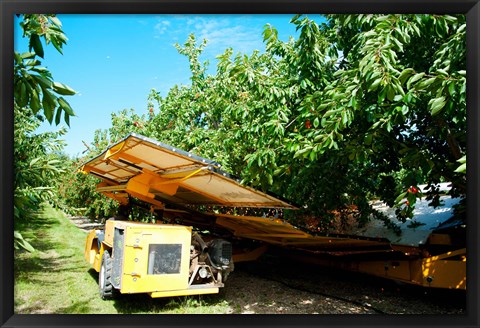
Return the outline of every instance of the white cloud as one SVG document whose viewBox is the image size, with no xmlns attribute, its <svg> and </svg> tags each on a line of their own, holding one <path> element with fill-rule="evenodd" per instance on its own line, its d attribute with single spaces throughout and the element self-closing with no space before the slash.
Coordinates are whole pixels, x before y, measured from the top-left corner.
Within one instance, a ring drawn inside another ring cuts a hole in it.
<svg viewBox="0 0 480 328">
<path fill-rule="evenodd" d="M 154 29 L 157 34 L 163 34 L 167 31 L 171 24 L 170 21 L 166 20 L 160 20 L 156 25 L 155 23 Z"/>
<path fill-rule="evenodd" d="M 167 20 L 162 16 L 157 16 L 157 22 L 155 25 L 155 38 L 160 38 L 160 36 L 169 32 L 171 39 L 179 43 L 183 44 L 189 34 L 194 33 L 198 43 L 202 43 L 203 39 L 207 39 L 207 46 L 204 51 L 204 54 L 209 57 L 213 57 L 222 53 L 229 47 L 233 48 L 234 52 L 251 53 L 254 49 L 263 50 L 264 46 L 262 42 L 262 29 L 258 28 L 250 27 L 243 17 L 237 15 L 233 16 L 225 15 L 201 15 L 197 16 L 189 15 L 169 15 Z"/>
<path fill-rule="evenodd" d="M 261 30 L 250 27 L 244 24 L 238 24 L 237 22 L 240 18 L 234 19 L 223 18 L 219 19 L 215 18 L 197 16 L 192 24 L 196 29 L 189 32 L 193 32 L 199 41 L 207 38 L 207 46 L 206 51 L 217 55 L 224 52 L 225 49 L 231 47 L 236 52 L 251 53 L 254 49 L 261 50 L 264 48 L 261 38 Z"/>
</svg>

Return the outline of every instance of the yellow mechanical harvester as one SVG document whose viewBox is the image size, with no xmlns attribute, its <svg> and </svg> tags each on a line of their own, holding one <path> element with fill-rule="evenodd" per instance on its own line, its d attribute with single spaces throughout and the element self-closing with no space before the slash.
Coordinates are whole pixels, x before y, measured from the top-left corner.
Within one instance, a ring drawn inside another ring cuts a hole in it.
<svg viewBox="0 0 480 328">
<path fill-rule="evenodd" d="M 148 224 L 112 218 L 106 221 L 104 229 L 92 230 L 87 237 L 85 249 L 85 258 L 99 274 L 99 284 L 100 294 L 103 299 L 113 298 L 116 294 L 147 293 L 152 297 L 164 297 L 218 293 L 233 268 L 232 244 L 224 239 L 207 236 L 206 240 L 190 226 L 174 224 Z M 134 198 L 148 204 L 151 210 L 160 220 L 180 221 L 215 231 L 215 216 L 202 214 L 187 205 L 207 205 L 293 208 L 290 204 L 271 196 L 241 185 L 238 181 L 219 169 L 216 163 L 139 135 L 132 134 L 97 157 L 84 164 L 80 171 L 94 175 L 104 180 L 96 187 L 98 191 L 117 201 L 123 206 L 130 206 Z M 250 254 L 243 254 L 237 259 L 244 260 L 260 256 L 258 249 Z"/>
<path fill-rule="evenodd" d="M 452 217 L 453 209 L 460 200 L 446 196 L 440 197 L 445 206 L 438 208 L 429 207 L 426 199 L 418 200 L 413 220 L 395 223 L 400 234 L 386 227 L 383 221 L 373 219 L 363 226 L 351 225 L 314 235 L 268 214 L 263 217 L 223 214 L 211 210 L 212 206 L 223 207 L 279 209 L 297 209 L 294 205 L 275 195 L 264 193 L 240 184 L 240 180 L 221 170 L 219 164 L 137 134 L 131 134 L 82 166 L 81 171 L 102 178 L 96 190 L 117 201 L 124 207 L 142 203 L 164 224 L 146 224 L 114 219 L 107 220 L 104 230 L 91 230 L 86 242 L 85 257 L 99 273 L 100 294 L 104 298 L 114 297 L 115 293 L 148 293 L 154 297 L 217 293 L 233 268 L 233 263 L 255 260 L 269 248 L 278 252 L 290 263 L 299 260 L 365 273 L 388 279 L 429 288 L 466 289 L 466 268 L 467 258 L 465 221 Z M 395 221 L 394 210 L 378 203 L 377 209 Z"/>
</svg>

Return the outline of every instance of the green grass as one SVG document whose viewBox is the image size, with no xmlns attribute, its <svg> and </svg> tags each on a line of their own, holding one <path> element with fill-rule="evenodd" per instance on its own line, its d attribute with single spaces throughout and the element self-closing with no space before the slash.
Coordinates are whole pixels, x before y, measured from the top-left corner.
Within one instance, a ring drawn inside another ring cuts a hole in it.
<svg viewBox="0 0 480 328">
<path fill-rule="evenodd" d="M 35 247 L 36 251 L 32 253 L 24 252 L 16 252 L 14 265 L 15 283 L 15 314 L 50 314 L 54 313 L 89 314 L 114 314 L 118 313 L 139 314 L 218 314 L 231 312 L 228 302 L 220 295 L 201 295 L 197 296 L 153 299 L 145 294 L 121 295 L 118 299 L 105 301 L 100 298 L 98 291 L 98 275 L 84 259 L 84 245 L 87 234 L 71 223 L 62 213 L 47 206 L 42 212 L 31 218 L 28 224 L 20 233 Z"/>
</svg>

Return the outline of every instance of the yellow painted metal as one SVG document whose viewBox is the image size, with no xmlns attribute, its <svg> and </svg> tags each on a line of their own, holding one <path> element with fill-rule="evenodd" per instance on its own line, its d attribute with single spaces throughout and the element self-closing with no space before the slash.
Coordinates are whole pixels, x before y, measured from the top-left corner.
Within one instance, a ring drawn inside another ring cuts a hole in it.
<svg viewBox="0 0 480 328">
<path fill-rule="evenodd" d="M 206 170 L 208 168 L 206 167 L 202 167 L 200 168 L 193 171 L 194 172 L 186 171 L 181 172 L 166 174 L 162 174 L 161 177 L 165 179 L 165 181 L 151 184 L 152 189 L 160 190 L 162 189 L 157 189 L 157 186 L 168 184 L 179 184 L 179 183 L 188 179 L 201 172 Z"/>
<path fill-rule="evenodd" d="M 124 222 L 120 225 L 116 225 L 125 229 L 124 235 L 125 240 L 124 259 L 122 271 L 121 293 L 126 293 L 159 292 L 163 291 L 184 290 L 188 288 L 189 265 L 190 259 L 191 227 L 175 225 L 164 225 L 144 224 L 132 222 Z M 177 244 L 181 245 L 181 259 L 180 272 L 172 274 L 148 274 L 148 265 L 150 246 L 153 244 Z"/>
<path fill-rule="evenodd" d="M 424 280 L 423 286 L 456 289 L 466 289 L 466 248 L 454 251 L 424 259 L 423 259 L 421 264 L 422 276 Z M 432 281 L 426 281 L 429 276 Z"/>
<path fill-rule="evenodd" d="M 148 197 L 153 198 L 154 194 L 149 191 L 152 189 L 154 189 L 158 191 L 170 196 L 174 195 L 177 191 L 179 186 L 177 183 L 173 183 L 169 180 L 161 177 L 153 172 L 152 172 L 144 168 L 142 174 L 137 175 L 129 180 L 127 184 L 126 191 L 130 191 L 147 196 Z"/>
<path fill-rule="evenodd" d="M 87 262 L 93 265 L 95 260 L 95 255 L 99 253 L 98 245 L 96 241 L 96 234 L 95 230 L 91 230 L 87 236 L 85 247 L 84 256 Z"/>
<path fill-rule="evenodd" d="M 219 293 L 219 286 L 215 287 L 211 284 L 189 286 L 190 249 L 192 228 L 188 226 L 160 224 L 150 224 L 110 219 L 106 221 L 104 232 L 105 238 L 98 250 L 98 238 L 95 230 L 90 231 L 87 237 L 85 247 L 85 258 L 98 273 L 100 270 L 103 253 L 107 250 L 112 251 L 111 246 L 114 242 L 114 230 L 118 228 L 124 231 L 124 243 L 119 247 L 124 247 L 123 260 L 121 271 L 121 287 L 120 292 L 129 294 L 136 293 L 147 293 L 153 298 L 161 297 L 195 295 Z M 150 245 L 176 244 L 181 247 L 180 269 L 178 273 L 166 274 L 149 274 L 148 267 Z"/>
<path fill-rule="evenodd" d="M 206 288 L 198 289 L 200 288 L 190 289 L 180 290 L 166 291 L 154 292 L 148 294 L 153 298 L 167 297 L 182 296 L 194 295 L 209 294 L 214 294 L 219 292 L 219 288 L 217 287 L 212 287 L 210 288 Z"/>
<path fill-rule="evenodd" d="M 145 200 L 154 199 L 155 195 L 171 197 L 170 201 L 184 205 L 212 205 L 235 206 L 264 207 L 295 208 L 291 204 L 259 191 L 242 185 L 226 173 L 219 170 L 218 164 L 160 143 L 142 136 L 133 134 L 108 149 L 102 154 L 84 164 L 80 170 L 84 173 L 92 173 L 111 184 L 127 185 L 125 191 L 132 196 Z M 114 191 L 104 185 L 98 190 L 117 200 Z M 176 195 L 181 186 L 182 194 Z"/>
<path fill-rule="evenodd" d="M 84 258 L 85 256 L 86 261 L 92 265 L 96 272 L 100 272 L 101 261 L 105 248 L 111 248 L 104 243 L 100 243 L 100 250 L 98 244 L 98 239 L 95 230 L 91 230 L 87 236 L 85 247 Z"/>
<path fill-rule="evenodd" d="M 106 151 L 105 156 L 104 154 L 104 159 L 107 159 L 122 151 L 126 144 L 126 142 L 124 141 L 115 145 Z"/>
<path fill-rule="evenodd" d="M 114 234 L 114 230 L 115 226 L 118 226 L 117 221 L 113 220 L 114 219 L 110 219 L 105 222 L 104 234 L 105 234 L 104 238 L 103 243 L 105 243 L 111 247 L 112 247 L 113 243 Z"/>
<path fill-rule="evenodd" d="M 414 260 L 390 261 L 363 261 L 357 263 L 357 271 L 374 275 L 411 284 L 420 285 L 425 287 L 451 289 L 466 289 L 466 256 L 463 260 L 449 259 L 442 260 L 438 258 L 447 256 L 448 252 L 440 257 L 436 256 L 429 258 Z"/>
<path fill-rule="evenodd" d="M 129 201 L 129 197 L 127 193 L 118 193 L 108 192 L 104 192 L 104 195 L 116 201 L 121 204 L 126 205 L 128 205 Z"/>
<path fill-rule="evenodd" d="M 126 184 L 118 185 L 104 185 L 98 184 L 96 190 L 96 191 L 101 192 L 117 192 L 124 191 L 127 189 L 127 185 Z"/>
<path fill-rule="evenodd" d="M 247 216 L 239 216 L 223 214 L 211 214 L 217 217 L 216 223 L 221 226 L 233 231 L 234 235 L 238 237 L 257 240 L 280 246 L 305 247 L 320 247 L 320 249 L 330 248 L 351 247 L 386 246 L 384 248 L 390 248 L 389 243 L 376 240 L 357 239 L 341 237 L 325 236 L 315 236 L 300 230 L 287 222 L 279 219 Z"/>
<path fill-rule="evenodd" d="M 339 268 L 345 270 L 363 273 L 419 286 L 435 288 L 466 290 L 466 248 L 424 259 L 400 260 L 355 260 L 347 259 L 342 256 L 336 258 L 321 256 L 306 253 L 300 254 L 296 253 L 290 257 L 294 260 L 320 265 Z M 291 254 L 285 253 L 287 257 Z"/>
</svg>

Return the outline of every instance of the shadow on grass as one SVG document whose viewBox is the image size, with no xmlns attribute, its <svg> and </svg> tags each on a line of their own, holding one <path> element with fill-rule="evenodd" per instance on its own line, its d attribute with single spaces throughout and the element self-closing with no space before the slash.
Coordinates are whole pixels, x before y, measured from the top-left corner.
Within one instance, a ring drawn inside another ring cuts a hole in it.
<svg viewBox="0 0 480 328">
<path fill-rule="evenodd" d="M 72 298 L 71 302 L 68 306 L 58 305 L 69 301 L 68 295 L 64 295 L 69 285 L 74 285 L 74 281 L 81 278 L 85 271 L 86 265 L 83 260 L 83 256 L 79 256 L 74 248 L 68 248 L 69 241 L 67 236 L 64 241 L 58 238 L 56 234 L 64 232 L 69 233 L 69 226 L 64 226 L 63 218 L 49 208 L 36 215 L 30 216 L 28 222 L 17 225 L 17 229 L 21 232 L 25 239 L 29 241 L 36 250 L 32 254 L 22 250 L 16 250 L 13 265 L 15 284 L 15 312 L 24 314 L 63 313 L 87 313 L 91 311 L 87 302 L 82 302 Z M 54 240 L 61 240 L 61 245 Z M 52 300 L 58 297 L 60 301 Z"/>
</svg>

